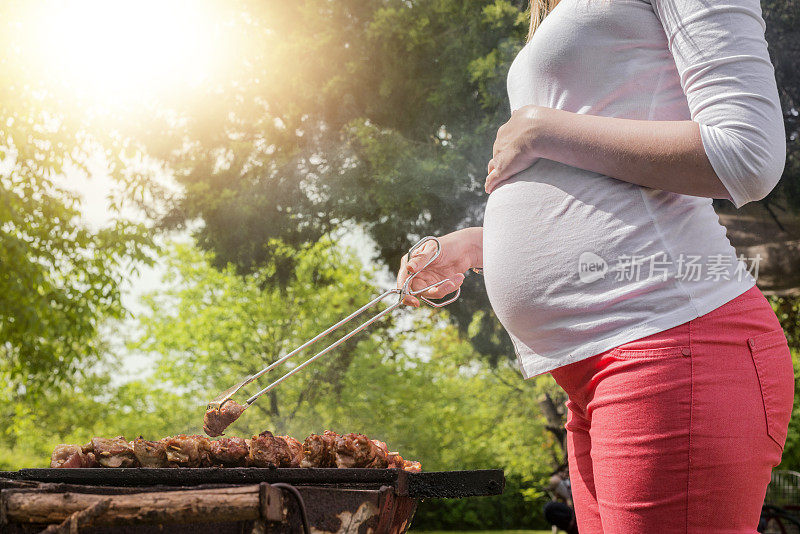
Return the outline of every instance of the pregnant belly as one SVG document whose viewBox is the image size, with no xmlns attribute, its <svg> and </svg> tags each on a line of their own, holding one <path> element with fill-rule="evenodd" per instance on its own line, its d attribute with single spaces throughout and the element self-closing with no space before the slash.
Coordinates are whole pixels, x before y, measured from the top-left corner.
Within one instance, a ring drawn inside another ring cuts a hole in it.
<svg viewBox="0 0 800 534">
<path fill-rule="evenodd" d="M 484 220 L 484 277 L 490 302 L 497 316 L 510 333 L 545 352 L 552 351 L 582 329 L 598 334 L 603 330 L 612 330 L 632 318 L 607 314 L 610 305 L 641 288 L 630 286 L 621 289 L 613 275 L 586 284 L 579 276 L 579 258 L 587 253 L 610 265 L 621 254 L 652 254 L 661 247 L 646 211 L 641 192 L 637 186 L 547 160 L 540 160 L 531 168 L 517 175 L 492 193 L 487 203 Z"/>
</svg>

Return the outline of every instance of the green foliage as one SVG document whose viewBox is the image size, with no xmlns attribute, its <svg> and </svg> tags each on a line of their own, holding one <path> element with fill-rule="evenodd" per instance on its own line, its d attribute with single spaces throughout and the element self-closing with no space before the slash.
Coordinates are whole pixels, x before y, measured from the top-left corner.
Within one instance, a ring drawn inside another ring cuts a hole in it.
<svg viewBox="0 0 800 534">
<path fill-rule="evenodd" d="M 796 350 L 800 350 L 800 298 L 791 296 L 771 296 L 769 299 L 785 333 L 790 347 Z"/>
<path fill-rule="evenodd" d="M 281 288 L 265 284 L 279 267 L 279 261 L 246 276 L 238 276 L 232 266 L 217 270 L 208 263 L 209 258 L 190 247 L 177 247 L 174 255 L 168 259 L 168 282 L 173 289 L 145 297 L 144 302 L 151 310 L 139 318 L 143 337 L 131 348 L 152 353 L 158 362 L 157 373 L 160 380 L 180 390 L 196 404 L 199 416 L 195 422 L 200 424 L 205 403 L 222 390 L 263 368 L 370 299 L 373 291 L 357 270 L 343 268 L 344 259 L 337 258 L 329 244 L 319 243 L 297 252 L 278 244 L 273 245 L 282 257 L 291 257 L 295 266 L 287 285 Z M 244 416 L 233 429 L 253 434 L 269 426 L 280 434 L 291 430 L 298 412 L 304 405 L 313 404 L 340 380 L 357 350 L 370 351 L 378 342 L 377 334 L 361 336 L 343 346 L 338 358 L 326 358 L 293 381 L 256 405 L 248 414 L 260 411 L 253 425 Z M 386 322 L 377 331 L 385 331 Z M 299 355 L 291 367 L 301 360 Z M 192 431 L 200 431 L 196 424 Z"/>
<path fill-rule="evenodd" d="M 393 266 L 414 240 L 426 234 L 440 234 L 481 222 L 484 199 L 482 185 L 496 129 L 509 113 L 504 79 L 511 60 L 524 41 L 526 25 L 523 17 L 526 1 L 488 0 L 467 3 L 457 0 L 427 0 L 422 2 L 354 0 L 331 2 L 325 0 L 208 2 L 218 8 L 220 23 L 236 29 L 227 33 L 238 53 L 230 57 L 225 75 L 214 78 L 187 98 L 165 104 L 168 112 L 144 114 L 124 132 L 173 170 L 185 193 L 160 222 L 169 228 L 200 217 L 197 241 L 203 249 L 213 251 L 216 267 L 233 263 L 239 272 L 250 273 L 273 260 L 275 239 L 292 247 L 311 243 L 345 223 L 359 223 L 376 242 L 381 261 Z M 492 314 L 482 314 L 481 326 L 472 338 L 478 351 L 493 360 L 514 354 L 507 336 L 496 335 L 501 327 Z M 468 280 L 461 300 L 452 307 L 451 316 L 464 332 L 477 310 L 490 308 L 479 276 Z M 291 266 L 287 264 L 270 283 L 284 284 Z"/>
<path fill-rule="evenodd" d="M 781 463 L 779 469 L 800 470 L 800 297 L 782 297 L 774 296 L 769 299 L 785 333 L 791 350 L 795 377 L 795 392 L 793 410 Z"/>
<path fill-rule="evenodd" d="M 800 31 L 800 11 L 795 0 L 761 0 L 765 20 L 767 24 L 766 37 L 769 44 L 770 55 L 774 65 L 779 92 L 784 113 L 787 137 L 787 153 L 786 166 L 781 181 L 776 189 L 764 202 L 767 206 L 785 203 L 794 211 L 800 210 Z"/>
<path fill-rule="evenodd" d="M 786 442 L 780 464 L 776 469 L 786 469 L 796 471 L 800 469 L 800 393 L 798 384 L 800 381 L 800 352 L 796 349 L 792 351 L 792 357 L 795 379 L 795 393 L 793 405 L 792 415 L 789 426 Z"/>
<path fill-rule="evenodd" d="M 53 385 L 61 377 L 74 372 L 81 361 L 97 353 L 96 334 L 99 322 L 108 317 L 119 318 L 125 314 L 120 299 L 120 286 L 132 262 L 148 260 L 144 252 L 153 246 L 143 226 L 121 220 L 104 229 L 90 230 L 80 220 L 75 198 L 46 176 L 62 171 L 60 164 L 44 170 L 32 165 L 29 159 L 41 155 L 37 149 L 29 157 L 20 141 L 12 142 L 18 151 L 17 164 L 7 173 L 0 173 L 0 241 L 0 333 L 2 362 L 0 376 L 5 381 L 24 382 L 30 387 L 43 383 Z M 11 131 L 7 142 L 14 136 L 26 136 L 27 132 Z"/>
<path fill-rule="evenodd" d="M 35 78 L 21 52 L 21 30 L 16 17 L 23 8 L 21 2 L 5 2 L 0 9 L 0 45 L 4 52 L 0 80 L 0 381 L 7 387 L 28 391 L 44 384 L 51 386 L 79 369 L 82 362 L 97 354 L 96 335 L 99 323 L 107 317 L 120 318 L 125 314 L 120 301 L 120 286 L 127 273 L 146 260 L 153 247 L 147 228 L 120 216 L 101 229 L 89 228 L 81 218 L 79 202 L 63 175 L 69 170 L 87 172 L 93 141 L 86 133 L 79 115 L 42 80 Z"/>
</svg>

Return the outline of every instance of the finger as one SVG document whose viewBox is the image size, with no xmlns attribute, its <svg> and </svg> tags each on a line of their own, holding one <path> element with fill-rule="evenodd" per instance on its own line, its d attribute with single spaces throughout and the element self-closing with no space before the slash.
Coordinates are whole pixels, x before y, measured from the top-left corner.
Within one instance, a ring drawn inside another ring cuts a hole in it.
<svg viewBox="0 0 800 534">
<path fill-rule="evenodd" d="M 496 165 L 494 159 L 491 159 L 488 164 L 487 173 L 491 173 L 492 169 L 493 171 Z"/>
<path fill-rule="evenodd" d="M 451 276 L 449 280 L 441 285 L 425 293 L 424 296 L 431 298 L 441 298 L 454 292 L 461 286 L 465 278 L 462 273 L 458 273 L 452 276 Z"/>
<path fill-rule="evenodd" d="M 435 253 L 436 245 L 434 241 L 427 242 L 421 247 L 413 252 L 410 260 L 408 260 L 406 272 L 412 273 L 420 271 L 428 263 Z"/>
<path fill-rule="evenodd" d="M 415 308 L 420 306 L 420 304 L 419 300 L 415 297 L 408 295 L 406 295 L 403 299 L 403 304 L 409 306 L 415 307 Z"/>
<path fill-rule="evenodd" d="M 425 290 L 420 294 L 427 298 L 440 298 L 456 290 L 456 286 L 449 281 L 443 281 L 441 277 L 436 277 L 430 281 L 426 281 L 421 290 Z"/>
<path fill-rule="evenodd" d="M 406 280 L 410 275 L 407 268 L 407 262 L 406 255 L 402 255 L 401 261 L 399 269 L 397 275 L 397 288 L 400 289 L 402 288 Z"/>
<path fill-rule="evenodd" d="M 418 291 L 435 283 L 434 279 L 430 277 L 429 273 L 423 272 L 416 275 L 411 281 L 408 288 L 409 291 Z M 420 307 L 420 302 L 418 298 L 407 293 L 403 298 L 403 304 L 415 307 Z M 410 276 L 409 274 L 406 279 Z"/>
<path fill-rule="evenodd" d="M 423 271 L 413 277 L 408 287 L 409 291 L 418 291 L 434 283 L 435 281 L 429 273 Z M 404 297 L 403 302 L 407 305 L 418 307 L 420 306 L 420 302 L 418 298 L 412 295 L 406 294 Z"/>
<path fill-rule="evenodd" d="M 438 277 L 434 276 L 424 272 L 415 277 L 411 284 L 411 291 L 422 291 L 442 280 Z M 434 295 L 437 288 L 433 288 L 423 292 L 420 295 L 430 298 L 436 298 Z M 419 306 L 420 302 L 415 298 L 416 305 Z"/>
<path fill-rule="evenodd" d="M 494 189 L 502 180 L 501 175 L 499 169 L 495 168 L 489 174 L 486 179 L 485 184 L 485 191 L 487 194 L 491 193 Z"/>
<path fill-rule="evenodd" d="M 436 278 L 430 272 L 424 271 L 418 274 L 412 281 L 409 288 L 413 291 L 420 291 L 434 284 L 440 280 L 440 278 Z"/>
<path fill-rule="evenodd" d="M 457 288 L 452 281 L 446 281 L 439 286 L 424 293 L 424 297 L 431 299 L 438 299 L 443 297 L 455 291 Z"/>
</svg>

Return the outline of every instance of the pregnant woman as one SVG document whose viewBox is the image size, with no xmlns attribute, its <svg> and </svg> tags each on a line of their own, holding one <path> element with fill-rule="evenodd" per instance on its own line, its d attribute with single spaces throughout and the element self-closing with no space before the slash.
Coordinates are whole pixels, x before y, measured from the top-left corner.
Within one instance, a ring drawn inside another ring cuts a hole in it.
<svg viewBox="0 0 800 534">
<path fill-rule="evenodd" d="M 729 199 L 737 206 L 763 198 L 778 182 L 785 159 L 785 133 L 758 0 L 533 0 L 531 35 L 507 74 L 511 119 L 498 130 L 485 187 L 489 195 L 483 227 L 463 229 L 441 237 L 442 255 L 413 281 L 412 290 L 446 278 L 452 280 L 425 295 L 436 299 L 456 289 L 469 268 L 483 268 L 490 303 L 512 340 L 525 378 L 549 372 L 567 393 L 569 467 L 579 529 L 582 533 L 754 533 L 772 467 L 780 462 L 793 402 L 793 369 L 786 339 L 771 307 L 755 285 L 752 261 L 737 257 L 712 207 L 711 198 Z M 400 266 L 399 283 L 421 268 L 432 253 L 432 241 Z M 405 303 L 419 306 L 418 300 L 407 295 Z"/>
</svg>

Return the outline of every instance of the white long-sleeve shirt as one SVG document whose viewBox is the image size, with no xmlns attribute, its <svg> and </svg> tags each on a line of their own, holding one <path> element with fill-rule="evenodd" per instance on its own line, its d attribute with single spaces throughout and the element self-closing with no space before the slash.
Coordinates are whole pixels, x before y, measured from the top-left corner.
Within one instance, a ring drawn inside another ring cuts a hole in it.
<svg viewBox="0 0 800 534">
<path fill-rule="evenodd" d="M 646 188 L 542 158 L 497 188 L 489 197 L 484 219 L 484 274 L 491 305 L 514 342 L 524 376 L 531 377 L 683 323 L 715 309 L 753 286 L 755 259 L 738 260 L 711 205 L 711 200 Z M 530 104 L 595 115 L 646 120 L 694 120 L 700 125 L 702 143 L 711 164 L 737 207 L 763 197 L 777 184 L 785 159 L 785 132 L 758 0 L 561 0 L 515 59 L 507 76 L 511 110 Z"/>
</svg>

